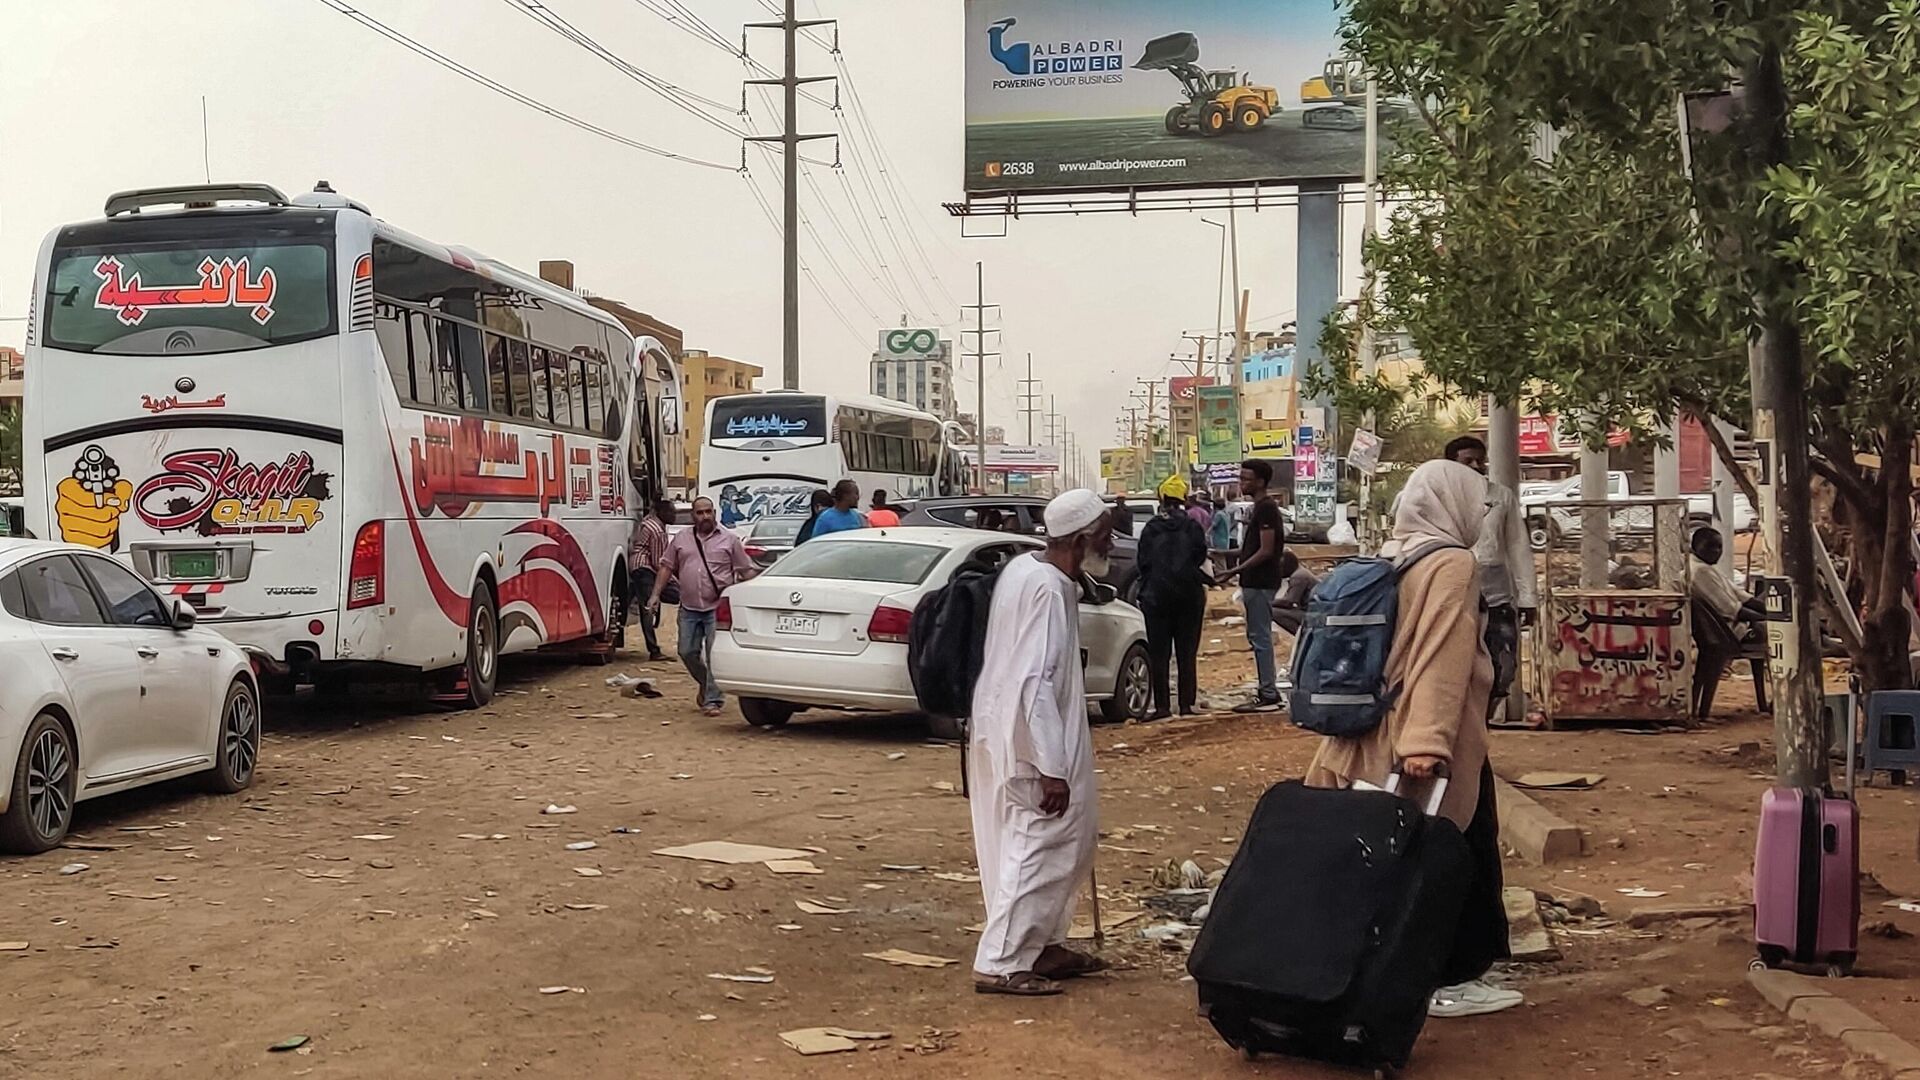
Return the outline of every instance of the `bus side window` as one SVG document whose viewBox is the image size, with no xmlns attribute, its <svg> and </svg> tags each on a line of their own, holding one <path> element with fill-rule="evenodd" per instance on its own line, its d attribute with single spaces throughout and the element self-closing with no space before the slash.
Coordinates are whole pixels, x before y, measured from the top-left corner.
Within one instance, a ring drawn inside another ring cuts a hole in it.
<svg viewBox="0 0 1920 1080">
<path fill-rule="evenodd" d="M 535 419 L 529 351 L 528 343 L 510 339 L 507 343 L 510 386 L 515 415 L 523 419 Z"/>
<path fill-rule="evenodd" d="M 408 323 L 410 312 L 392 305 L 377 302 L 375 318 L 376 338 L 398 395 L 403 402 L 412 400 L 415 396 L 412 378 L 410 343 L 408 339 Z"/>
<path fill-rule="evenodd" d="M 457 338 L 454 324 L 446 320 L 435 320 L 433 327 L 434 351 L 434 400 L 441 408 L 461 409 L 460 372 Z"/>
<path fill-rule="evenodd" d="M 475 327 L 462 322 L 442 327 L 443 332 L 451 327 L 456 342 L 460 376 L 461 407 L 469 411 L 483 413 L 489 410 L 489 388 L 487 378 L 487 361 L 482 333 Z"/>
<path fill-rule="evenodd" d="M 552 353 L 549 357 L 548 381 L 552 405 L 551 422 L 562 427 L 573 427 L 572 395 L 576 392 L 572 386 L 572 358 L 570 354 Z"/>
<path fill-rule="evenodd" d="M 552 422 L 551 380 L 550 369 L 551 354 L 548 349 L 535 345 L 531 350 L 531 396 L 534 420 L 543 424 Z"/>
<path fill-rule="evenodd" d="M 412 392 L 411 400 L 428 406 L 436 403 L 434 364 L 435 350 L 434 335 L 435 321 L 418 311 L 405 311 Z"/>
<path fill-rule="evenodd" d="M 486 355 L 487 383 L 492 410 L 496 415 L 510 417 L 512 413 L 512 404 L 508 389 L 507 343 L 505 338 L 490 333 L 484 335 Z"/>
<path fill-rule="evenodd" d="M 607 378 L 608 366 L 604 358 L 596 356 L 583 358 L 583 381 L 587 411 L 587 419 L 584 426 L 597 437 L 604 432 L 606 421 L 605 383 Z"/>
</svg>

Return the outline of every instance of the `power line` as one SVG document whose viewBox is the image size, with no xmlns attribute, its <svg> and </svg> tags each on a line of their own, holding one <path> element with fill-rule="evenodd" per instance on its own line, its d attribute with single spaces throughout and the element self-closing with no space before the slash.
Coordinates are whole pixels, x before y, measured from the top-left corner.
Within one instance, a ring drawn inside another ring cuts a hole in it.
<svg viewBox="0 0 1920 1080">
<path fill-rule="evenodd" d="M 640 151 L 664 158 L 702 167 L 735 172 L 735 166 L 685 155 L 632 139 L 553 107 L 507 86 L 429 47 L 346 4 L 343 0 L 318 0 L 318 2 L 443 67 L 492 91 L 569 125 Z"/>
<path fill-rule="evenodd" d="M 860 334 L 830 297 L 809 266 L 802 262 L 799 270 L 814 287 L 830 311 L 856 340 L 863 340 Z M 757 182 L 750 172 L 743 172 L 742 175 L 760 208 L 777 235 L 781 232 L 779 221 L 769 201 L 760 190 Z"/>
<path fill-rule="evenodd" d="M 728 124 L 702 112 L 697 105 L 732 115 L 732 106 L 687 91 L 619 57 L 567 21 L 539 0 L 504 0 L 508 5 L 575 44 L 587 50 L 614 68 L 688 114 L 735 137 L 740 137 L 743 133 Z"/>
</svg>

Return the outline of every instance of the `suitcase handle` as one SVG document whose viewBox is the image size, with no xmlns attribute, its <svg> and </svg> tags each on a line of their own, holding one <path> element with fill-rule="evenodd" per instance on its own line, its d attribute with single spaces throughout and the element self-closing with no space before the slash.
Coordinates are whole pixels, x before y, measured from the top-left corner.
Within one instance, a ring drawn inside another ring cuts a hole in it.
<svg viewBox="0 0 1920 1080">
<path fill-rule="evenodd" d="M 1433 784 L 1423 811 L 1429 818 L 1437 815 L 1449 785 L 1450 771 L 1446 763 L 1442 763 L 1435 768 Z M 1384 790 L 1391 794 L 1398 794 L 1404 774 L 1400 763 L 1396 763 L 1385 784 Z"/>
</svg>

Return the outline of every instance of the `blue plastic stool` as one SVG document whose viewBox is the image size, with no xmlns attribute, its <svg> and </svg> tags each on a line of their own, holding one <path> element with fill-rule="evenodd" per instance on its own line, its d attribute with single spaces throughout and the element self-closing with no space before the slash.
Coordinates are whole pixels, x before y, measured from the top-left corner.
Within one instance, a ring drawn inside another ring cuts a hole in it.
<svg viewBox="0 0 1920 1080">
<path fill-rule="evenodd" d="M 1920 772 L 1920 691 L 1882 691 L 1869 695 L 1867 725 L 1862 751 L 1862 771 L 1866 782 L 1870 784 L 1875 771 L 1890 771 L 1895 784 L 1904 784 L 1908 770 Z"/>
</svg>

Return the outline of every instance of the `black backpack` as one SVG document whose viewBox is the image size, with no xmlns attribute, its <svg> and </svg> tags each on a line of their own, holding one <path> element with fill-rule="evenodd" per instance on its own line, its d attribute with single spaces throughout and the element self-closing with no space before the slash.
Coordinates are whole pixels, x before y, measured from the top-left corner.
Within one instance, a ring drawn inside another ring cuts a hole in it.
<svg viewBox="0 0 1920 1080">
<path fill-rule="evenodd" d="M 926 595 L 917 605 L 909 625 L 908 670 L 920 707 L 928 714 L 951 719 L 970 717 L 975 684 L 982 668 L 991 598 L 1000 570 L 977 562 L 967 562 L 957 569 L 948 584 Z"/>
</svg>

